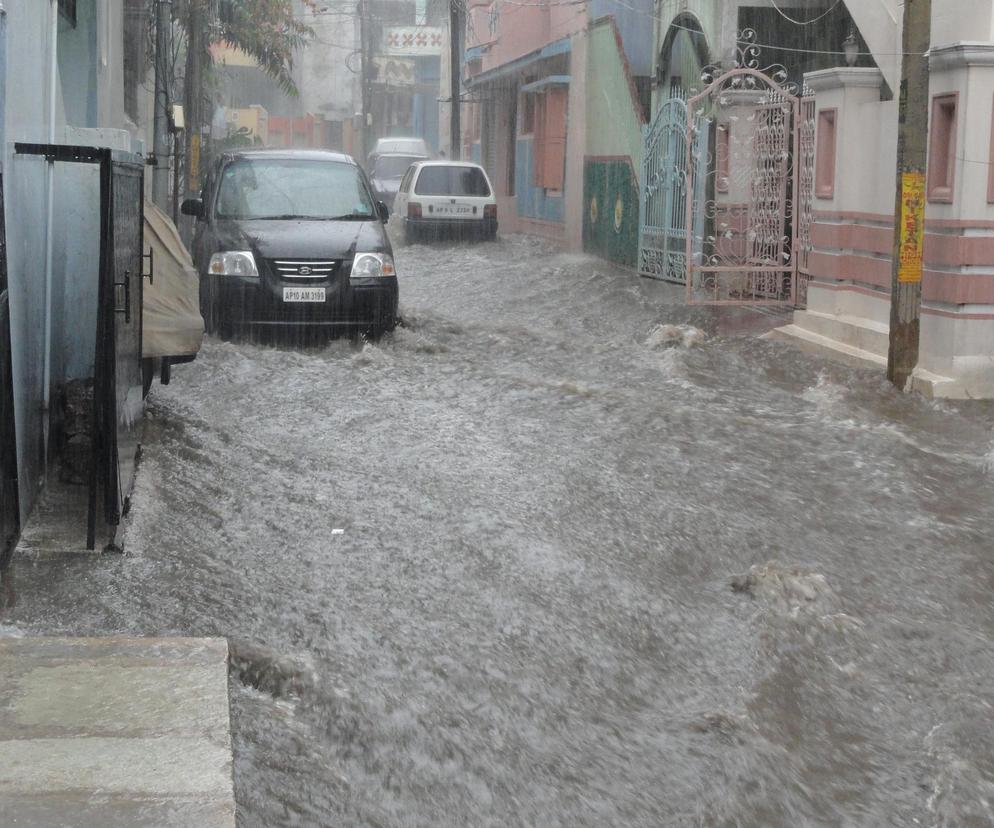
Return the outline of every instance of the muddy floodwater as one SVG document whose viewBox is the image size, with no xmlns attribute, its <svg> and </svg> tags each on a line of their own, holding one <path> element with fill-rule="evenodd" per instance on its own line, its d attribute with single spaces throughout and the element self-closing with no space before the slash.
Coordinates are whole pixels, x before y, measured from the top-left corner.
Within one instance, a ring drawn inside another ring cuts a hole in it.
<svg viewBox="0 0 994 828">
<path fill-rule="evenodd" d="M 231 685 L 236 791 L 241 826 L 988 826 L 994 824 L 994 405 L 929 401 L 899 394 L 877 372 L 845 367 L 751 334 L 770 319 L 746 310 L 719 314 L 683 306 L 678 293 L 583 257 L 555 254 L 538 241 L 513 239 L 477 246 L 409 247 L 397 251 L 405 326 L 376 343 L 333 342 L 308 348 L 208 340 L 196 363 L 174 368 L 172 385 L 154 387 L 124 556 L 50 564 L 14 563 L 0 634 L 226 635 L 235 649 Z"/>
</svg>

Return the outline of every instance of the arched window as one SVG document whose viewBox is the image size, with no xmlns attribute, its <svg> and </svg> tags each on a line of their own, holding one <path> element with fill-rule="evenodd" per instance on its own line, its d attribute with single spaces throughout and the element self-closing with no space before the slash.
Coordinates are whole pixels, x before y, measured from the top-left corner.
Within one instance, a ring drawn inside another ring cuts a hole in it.
<svg viewBox="0 0 994 828">
<path fill-rule="evenodd" d="M 695 16 L 686 13 L 678 16 L 670 25 L 659 53 L 656 71 L 657 91 L 659 100 L 685 94 L 687 90 L 699 86 L 701 73 L 704 67 L 710 63 L 709 50 L 706 37 L 702 28 Z"/>
</svg>

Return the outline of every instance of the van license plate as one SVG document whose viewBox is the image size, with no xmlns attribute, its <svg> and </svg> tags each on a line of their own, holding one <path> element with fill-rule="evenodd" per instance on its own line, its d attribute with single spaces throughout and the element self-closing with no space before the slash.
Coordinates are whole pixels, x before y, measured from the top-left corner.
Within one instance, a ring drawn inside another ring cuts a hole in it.
<svg viewBox="0 0 994 828">
<path fill-rule="evenodd" d="M 326 302 L 326 289 L 322 287 L 318 288 L 308 287 L 297 288 L 293 287 L 283 287 L 283 302 Z"/>
</svg>

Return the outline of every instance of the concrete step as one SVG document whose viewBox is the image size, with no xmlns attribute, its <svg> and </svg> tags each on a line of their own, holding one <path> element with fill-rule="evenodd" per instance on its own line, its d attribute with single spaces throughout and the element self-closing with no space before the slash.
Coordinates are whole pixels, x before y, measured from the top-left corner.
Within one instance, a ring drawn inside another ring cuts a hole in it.
<svg viewBox="0 0 994 828">
<path fill-rule="evenodd" d="M 31 560 L 46 560 L 83 555 L 99 554 L 113 539 L 113 534 L 107 535 L 104 526 L 100 531 L 93 550 L 87 550 L 88 487 L 63 483 L 54 474 L 50 474 L 46 487 L 39 497 L 22 532 L 15 550 L 15 556 Z"/>
<path fill-rule="evenodd" d="M 227 642 L 223 639 L 164 638 L 24 638 L 0 638 L 0 825 L 87 828 L 114 828 L 118 826 L 235 826 L 227 681 Z"/>
<path fill-rule="evenodd" d="M 836 359 L 850 364 L 864 367 L 869 365 L 887 367 L 887 358 L 874 353 L 850 346 L 810 331 L 795 324 L 791 324 L 777 329 L 765 335 L 764 338 L 774 339 L 789 342 L 811 353 Z"/>
</svg>

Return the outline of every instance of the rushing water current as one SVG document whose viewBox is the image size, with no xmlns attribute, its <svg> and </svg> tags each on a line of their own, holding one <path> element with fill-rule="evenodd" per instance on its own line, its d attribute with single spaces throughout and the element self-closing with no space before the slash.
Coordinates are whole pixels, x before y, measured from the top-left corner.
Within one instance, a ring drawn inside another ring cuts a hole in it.
<svg viewBox="0 0 994 828">
<path fill-rule="evenodd" d="M 124 555 L 46 565 L 17 562 L 6 581 L 17 602 L 0 617 L 0 634 L 221 635 L 233 641 L 232 712 L 239 821 L 242 826 L 980 826 L 994 822 L 994 405 L 934 402 L 896 392 L 877 372 L 846 367 L 752 335 L 755 311 L 717 313 L 684 307 L 673 292 L 583 257 L 554 254 L 537 241 L 514 238 L 481 246 L 415 247 L 398 250 L 404 326 L 375 344 L 338 341 L 312 348 L 207 341 L 196 363 L 175 368 L 171 386 L 154 386 Z"/>
</svg>

